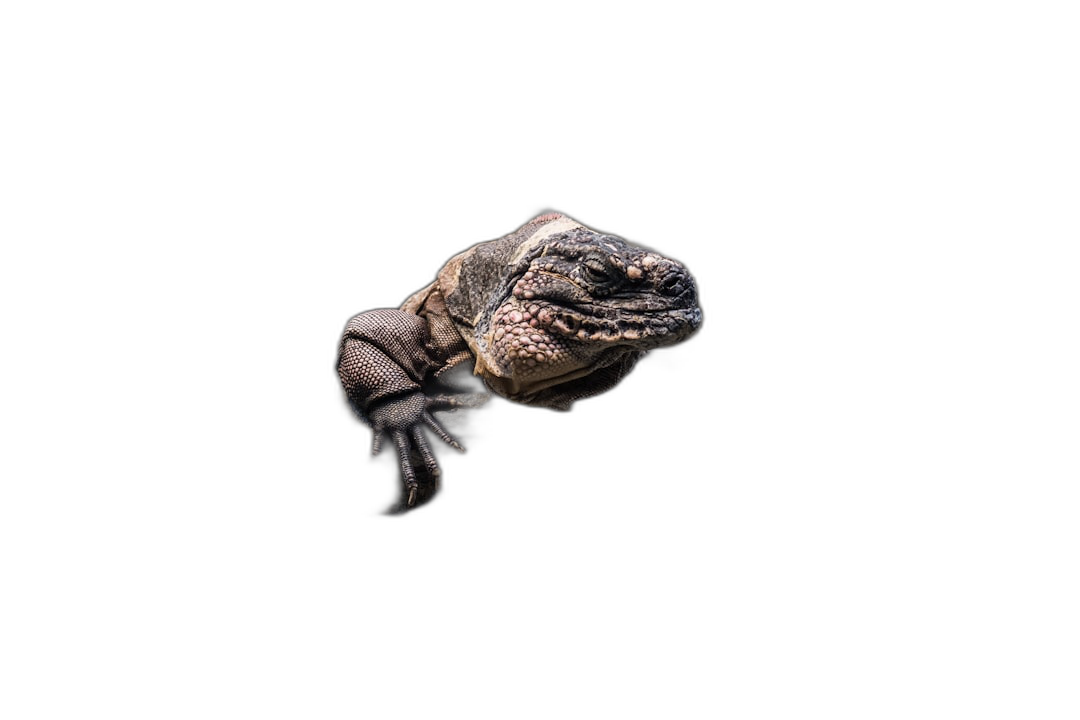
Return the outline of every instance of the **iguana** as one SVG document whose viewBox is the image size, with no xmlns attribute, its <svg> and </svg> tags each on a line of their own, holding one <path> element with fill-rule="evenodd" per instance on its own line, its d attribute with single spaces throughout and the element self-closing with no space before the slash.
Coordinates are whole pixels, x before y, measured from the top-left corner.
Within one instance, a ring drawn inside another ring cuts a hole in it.
<svg viewBox="0 0 1080 720">
<path fill-rule="evenodd" d="M 475 245 L 448 260 L 432 283 L 409 297 L 399 309 L 376 309 L 350 318 L 339 346 L 338 372 L 350 405 L 374 431 L 373 453 L 378 453 L 383 436 L 388 434 L 397 450 L 403 479 L 402 511 L 427 501 L 434 494 L 440 470 L 421 428 L 425 427 L 453 447 L 461 447 L 430 413 L 441 409 L 475 406 L 484 396 L 449 393 L 437 381 L 449 368 L 470 360 L 475 372 L 492 392 L 520 403 L 565 410 L 575 401 L 609 390 L 627 374 L 646 351 L 682 341 L 703 322 L 693 278 L 681 263 L 613 236 L 595 231 L 559 213 L 544 213 L 504 237 Z"/>
</svg>

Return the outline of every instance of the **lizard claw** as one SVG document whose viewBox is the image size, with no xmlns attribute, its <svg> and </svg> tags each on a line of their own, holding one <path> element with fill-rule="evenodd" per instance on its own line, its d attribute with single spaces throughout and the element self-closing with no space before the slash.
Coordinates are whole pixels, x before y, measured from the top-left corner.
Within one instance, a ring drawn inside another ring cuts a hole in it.
<svg viewBox="0 0 1080 720">
<path fill-rule="evenodd" d="M 439 395 L 428 399 L 420 391 L 407 395 L 388 399 L 369 409 L 367 418 L 374 432 L 372 451 L 375 455 L 381 450 L 383 436 L 389 436 L 397 452 L 402 479 L 403 492 L 398 511 L 404 511 L 423 504 L 435 494 L 441 471 L 423 430 L 425 426 L 446 443 L 459 450 L 464 449 L 434 417 L 429 410 L 444 404 L 447 399 Z M 451 404 L 457 407 L 476 402 L 476 398 L 471 397 Z"/>
</svg>

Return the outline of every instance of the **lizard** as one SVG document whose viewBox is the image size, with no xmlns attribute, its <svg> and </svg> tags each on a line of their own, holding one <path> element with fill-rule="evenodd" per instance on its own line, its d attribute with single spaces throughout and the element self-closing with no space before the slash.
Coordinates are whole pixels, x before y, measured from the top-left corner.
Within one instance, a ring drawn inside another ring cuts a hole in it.
<svg viewBox="0 0 1080 720">
<path fill-rule="evenodd" d="M 431 413 L 440 410 L 477 406 L 488 396 L 449 391 L 439 380 L 451 368 L 468 361 L 490 391 L 517 403 L 568 411 L 574 401 L 602 393 L 616 385 L 647 351 L 683 341 L 700 327 L 703 318 L 693 277 L 683 264 L 614 235 L 598 232 L 558 212 L 545 212 L 501 238 L 476 244 L 448 260 L 432 283 L 411 295 L 400 307 L 369 310 L 349 319 L 338 347 L 338 374 L 350 406 L 373 430 L 372 454 L 378 454 L 384 437 L 389 437 L 397 451 L 402 477 L 402 498 L 396 510 L 405 511 L 428 501 L 434 494 L 441 471 L 424 434 L 425 428 L 459 451 L 461 446 Z"/>
</svg>

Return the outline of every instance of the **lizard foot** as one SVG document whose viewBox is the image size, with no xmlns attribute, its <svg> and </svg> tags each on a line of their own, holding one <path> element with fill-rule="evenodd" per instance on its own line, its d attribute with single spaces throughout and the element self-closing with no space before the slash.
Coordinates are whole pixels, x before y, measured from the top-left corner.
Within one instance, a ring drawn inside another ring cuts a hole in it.
<svg viewBox="0 0 1080 720">
<path fill-rule="evenodd" d="M 402 512 L 425 503 L 436 493 L 441 470 L 422 430 L 424 426 L 448 444 L 459 450 L 464 449 L 440 424 L 430 413 L 438 409 L 475 406 L 469 398 L 439 395 L 428 399 L 421 391 L 383 401 L 368 411 L 368 419 L 374 430 L 372 454 L 380 452 L 383 436 L 390 436 L 397 451 L 402 474 L 403 492 L 401 502 L 393 511 Z"/>
</svg>

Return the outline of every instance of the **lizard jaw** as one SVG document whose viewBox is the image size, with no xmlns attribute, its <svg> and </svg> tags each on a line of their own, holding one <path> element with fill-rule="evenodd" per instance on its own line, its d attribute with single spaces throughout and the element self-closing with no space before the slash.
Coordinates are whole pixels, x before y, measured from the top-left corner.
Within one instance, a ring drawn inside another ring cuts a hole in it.
<svg viewBox="0 0 1080 720">
<path fill-rule="evenodd" d="M 636 353 L 632 349 L 625 347 L 609 347 L 586 365 L 569 370 L 561 374 L 539 378 L 531 378 L 514 373 L 497 375 L 489 371 L 490 366 L 478 358 L 476 374 L 481 376 L 492 390 L 507 398 L 520 401 L 555 386 L 561 385 L 584 377 L 618 362 L 626 355 Z"/>
</svg>

